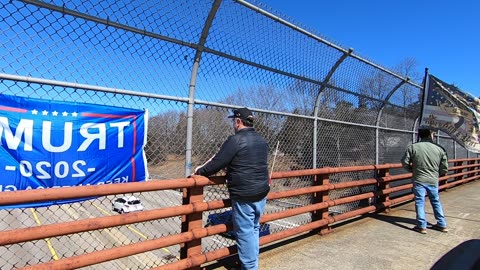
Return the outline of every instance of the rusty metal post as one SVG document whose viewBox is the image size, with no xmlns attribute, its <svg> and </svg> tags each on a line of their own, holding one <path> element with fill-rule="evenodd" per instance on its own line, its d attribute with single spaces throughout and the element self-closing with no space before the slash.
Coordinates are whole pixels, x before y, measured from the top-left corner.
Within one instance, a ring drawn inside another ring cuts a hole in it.
<svg viewBox="0 0 480 270">
<path fill-rule="evenodd" d="M 468 165 L 472 165 L 476 164 L 476 160 L 469 160 L 467 163 Z M 467 168 L 467 171 L 475 171 L 476 169 L 476 167 L 471 167 Z M 472 177 L 476 174 L 473 172 L 472 172 L 468 174 L 467 177 L 468 178 Z"/>
<path fill-rule="evenodd" d="M 390 169 L 386 168 L 384 169 L 380 169 L 376 171 L 377 177 L 377 190 L 378 194 L 382 191 L 390 188 L 389 183 L 389 182 L 384 181 L 384 177 L 386 177 L 390 176 L 389 174 L 389 170 Z M 382 194 L 384 195 L 377 195 L 377 202 L 375 203 L 380 204 L 389 205 L 390 199 L 390 194 Z M 383 212 L 390 212 L 390 206 L 383 208 Z"/>
<path fill-rule="evenodd" d="M 203 227 L 202 216 L 202 212 L 198 212 L 182 216 L 182 233 L 194 230 Z M 203 202 L 204 198 L 203 193 L 203 187 L 194 187 L 190 188 L 185 188 L 183 191 L 183 205 L 186 205 L 197 202 Z M 180 254 L 181 259 L 185 259 L 194 255 L 202 254 L 201 239 L 191 241 L 184 243 L 186 244 L 181 245 Z M 189 268 L 195 270 L 200 270 L 200 266 Z"/>
<path fill-rule="evenodd" d="M 473 164 L 475 164 L 478 166 L 473 167 L 472 170 L 478 170 L 480 166 L 480 160 L 476 159 L 473 161 Z M 472 175 L 477 176 L 480 174 L 477 172 Z"/>
<path fill-rule="evenodd" d="M 328 220 L 329 218 L 329 208 L 326 208 L 318 210 L 312 212 L 312 222 L 318 221 L 323 219 Z M 313 204 L 325 202 L 330 200 L 329 197 L 329 190 L 322 191 L 313 193 Z M 329 174 L 321 174 L 319 175 L 315 175 L 313 185 L 316 186 L 325 185 L 329 185 Z M 333 231 L 328 224 L 325 225 L 314 231 L 320 235 L 324 235 Z"/>
<path fill-rule="evenodd" d="M 454 167 L 462 166 L 463 165 L 463 161 L 458 161 L 454 162 Z M 458 181 L 464 178 L 464 176 L 462 175 L 455 177 L 453 181 Z M 439 181 L 439 186 L 445 185 L 447 183 L 447 179 Z M 456 169 L 454 172 L 454 174 L 457 174 L 462 173 L 463 169 Z M 448 189 L 449 188 L 445 188 L 444 191 L 447 191 Z"/>
</svg>

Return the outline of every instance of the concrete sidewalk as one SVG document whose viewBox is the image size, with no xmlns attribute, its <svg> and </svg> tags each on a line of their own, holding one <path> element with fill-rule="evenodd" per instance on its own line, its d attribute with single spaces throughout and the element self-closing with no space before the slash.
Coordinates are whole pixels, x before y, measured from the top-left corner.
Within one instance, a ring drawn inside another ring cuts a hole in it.
<svg viewBox="0 0 480 270">
<path fill-rule="evenodd" d="M 480 269 L 480 180 L 441 192 L 441 198 L 450 231 L 447 234 L 429 229 L 427 234 L 423 235 L 411 230 L 415 221 L 415 208 L 413 202 L 393 208 L 389 214 L 373 214 L 334 227 L 334 232 L 323 236 L 315 235 L 297 237 L 296 241 L 274 245 L 262 249 L 260 256 L 260 270 L 323 269 L 345 270 L 350 269 L 403 269 L 407 270 L 436 269 L 453 269 L 457 270 L 470 269 Z M 427 220 L 431 223 L 436 223 L 431 208 L 427 200 Z"/>
</svg>

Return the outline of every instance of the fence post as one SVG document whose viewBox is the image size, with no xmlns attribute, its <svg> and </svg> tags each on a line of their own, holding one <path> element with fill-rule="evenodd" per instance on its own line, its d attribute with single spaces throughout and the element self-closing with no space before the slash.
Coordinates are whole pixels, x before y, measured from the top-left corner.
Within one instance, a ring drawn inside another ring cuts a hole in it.
<svg viewBox="0 0 480 270">
<path fill-rule="evenodd" d="M 329 219 L 329 207 L 319 210 L 313 211 L 312 216 L 312 222 L 317 221 L 323 219 Z M 324 191 L 316 192 L 313 195 L 313 204 L 325 202 L 329 201 L 329 189 Z M 314 175 L 314 186 L 329 185 L 329 174 Z M 321 235 L 324 235 L 331 232 L 331 228 L 328 224 L 314 231 Z"/>
<path fill-rule="evenodd" d="M 380 195 L 382 191 L 390 188 L 389 183 L 389 182 L 384 181 L 384 177 L 386 177 L 390 176 L 388 167 L 385 169 L 380 169 L 376 171 L 377 185 L 377 200 L 376 204 L 384 204 L 390 201 L 390 194 L 386 194 Z M 389 206 L 384 208 L 384 212 L 390 212 L 391 208 Z"/>
<path fill-rule="evenodd" d="M 477 165 L 478 166 L 473 167 L 473 170 L 477 170 L 479 167 L 480 166 L 479 161 L 478 159 L 475 159 L 473 163 Z M 477 172 L 472 175 L 477 176 L 480 174 Z"/>
<path fill-rule="evenodd" d="M 194 229 L 203 227 L 202 216 L 202 212 L 198 212 L 182 216 L 182 222 L 181 227 L 182 233 L 190 231 Z M 185 205 L 190 204 L 196 202 L 203 202 L 204 198 L 203 193 L 203 187 L 193 187 L 191 188 L 184 188 L 183 193 L 182 204 Z M 190 241 L 183 244 L 180 249 L 180 256 L 182 260 L 190 256 L 200 254 L 202 253 L 201 239 L 195 239 L 197 240 Z M 197 270 L 201 269 L 200 266 L 188 268 L 192 270 Z"/>
<path fill-rule="evenodd" d="M 472 177 L 476 175 L 477 174 L 471 171 L 477 170 L 476 169 L 476 167 L 469 167 L 471 168 L 467 168 L 467 172 L 468 171 L 472 172 L 468 174 L 467 177 L 468 178 Z M 466 163 L 469 165 L 473 165 L 477 162 L 474 160 L 470 160 Z"/>
<path fill-rule="evenodd" d="M 461 166 L 463 165 L 463 161 L 458 161 L 454 162 L 454 167 Z M 455 182 L 460 180 L 463 179 L 463 175 L 459 175 L 461 176 L 456 176 L 453 181 Z M 443 180 L 439 181 L 439 186 L 442 186 L 446 184 L 447 182 L 446 178 L 445 180 Z M 456 169 L 454 172 L 454 174 L 458 174 L 463 172 L 463 169 Z M 444 190 L 447 191 L 447 189 Z"/>
</svg>

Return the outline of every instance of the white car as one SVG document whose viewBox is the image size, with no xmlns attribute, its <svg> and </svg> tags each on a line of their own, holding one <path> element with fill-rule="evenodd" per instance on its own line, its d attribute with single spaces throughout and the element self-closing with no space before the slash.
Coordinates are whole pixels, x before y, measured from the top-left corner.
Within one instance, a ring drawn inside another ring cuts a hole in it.
<svg viewBox="0 0 480 270">
<path fill-rule="evenodd" d="M 142 203 L 139 199 L 134 196 L 123 196 L 125 197 L 118 198 L 112 201 L 112 205 L 113 211 L 115 211 L 121 214 L 123 213 L 127 213 L 136 211 L 140 211 L 144 210 L 144 207 Z"/>
</svg>

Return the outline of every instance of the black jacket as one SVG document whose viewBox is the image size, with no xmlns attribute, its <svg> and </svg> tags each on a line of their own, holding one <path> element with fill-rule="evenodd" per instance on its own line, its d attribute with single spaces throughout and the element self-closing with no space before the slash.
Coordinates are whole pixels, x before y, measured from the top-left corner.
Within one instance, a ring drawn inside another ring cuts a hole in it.
<svg viewBox="0 0 480 270">
<path fill-rule="evenodd" d="M 196 174 L 205 176 L 209 176 L 216 173 L 222 169 L 227 168 L 227 185 L 231 199 L 241 201 L 258 201 L 264 198 L 269 192 L 268 157 L 269 146 L 265 139 L 256 132 L 254 128 L 248 127 L 238 131 L 224 142 L 219 151 L 207 164 L 197 170 Z"/>
</svg>

